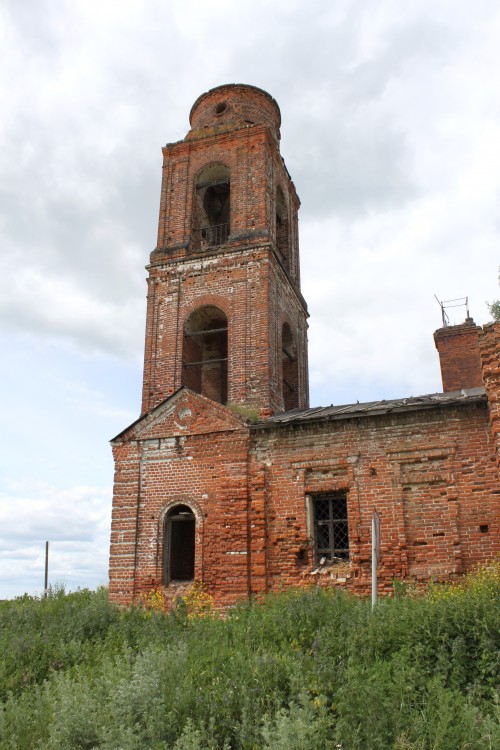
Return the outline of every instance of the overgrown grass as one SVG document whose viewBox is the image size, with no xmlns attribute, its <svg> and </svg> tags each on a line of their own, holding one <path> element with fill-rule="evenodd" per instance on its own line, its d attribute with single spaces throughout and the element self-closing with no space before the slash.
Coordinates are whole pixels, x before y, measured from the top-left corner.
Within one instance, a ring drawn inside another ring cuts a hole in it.
<svg viewBox="0 0 500 750">
<path fill-rule="evenodd" d="M 331 748 L 378 750 L 471 750 L 500 747 L 495 690 L 498 678 L 499 566 L 478 573 L 459 586 L 432 587 L 426 596 L 383 599 L 372 614 L 369 602 L 332 590 L 310 589 L 269 597 L 264 605 L 241 605 L 222 619 L 214 615 L 191 619 L 182 609 L 169 615 L 138 609 L 120 611 L 108 604 L 105 590 L 67 594 L 57 590 L 45 599 L 23 598 L 0 605 L 0 694 L 3 700 L 0 716 L 0 748 L 20 750 L 37 747 L 49 750 L 168 750 L 327 750 Z"/>
</svg>

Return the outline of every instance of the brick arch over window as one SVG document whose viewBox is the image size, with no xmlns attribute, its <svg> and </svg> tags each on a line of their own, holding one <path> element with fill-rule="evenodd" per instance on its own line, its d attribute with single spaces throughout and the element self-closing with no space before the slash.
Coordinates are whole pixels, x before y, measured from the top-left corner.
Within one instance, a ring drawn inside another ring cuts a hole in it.
<svg viewBox="0 0 500 750">
<path fill-rule="evenodd" d="M 163 580 L 165 585 L 175 582 L 194 580 L 195 562 L 195 550 L 196 518 L 192 509 L 187 504 L 175 504 L 169 509 L 164 518 L 163 549 Z"/>
<path fill-rule="evenodd" d="M 225 313 L 219 308 L 213 305 L 205 305 L 194 310 L 187 319 L 184 326 L 183 341 L 182 370 L 182 384 L 214 401 L 223 404 L 227 403 L 228 378 L 227 373 L 228 349 L 228 322 Z"/>
<path fill-rule="evenodd" d="M 276 190 L 275 208 L 276 232 L 276 245 L 279 252 L 285 265 L 288 266 L 290 245 L 290 233 L 288 211 L 284 193 L 279 185 Z"/>
<path fill-rule="evenodd" d="M 224 163 L 216 162 L 207 165 L 200 170 L 195 179 L 192 224 L 192 250 L 202 250 L 209 247 L 220 246 L 226 242 L 230 232 L 230 170 Z"/>
<path fill-rule="evenodd" d="M 288 411 L 299 406 L 298 362 L 295 343 L 291 329 L 289 324 L 285 322 L 282 327 L 281 344 L 282 380 L 284 410 Z"/>
</svg>

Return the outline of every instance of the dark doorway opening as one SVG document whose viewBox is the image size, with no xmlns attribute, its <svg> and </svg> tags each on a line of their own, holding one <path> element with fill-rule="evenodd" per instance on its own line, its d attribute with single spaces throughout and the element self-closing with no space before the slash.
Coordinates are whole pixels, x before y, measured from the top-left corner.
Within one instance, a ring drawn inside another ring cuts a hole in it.
<svg viewBox="0 0 500 750">
<path fill-rule="evenodd" d="M 189 581 L 194 579 L 195 551 L 195 516 L 187 505 L 177 505 L 168 512 L 165 521 L 164 570 L 165 584 L 178 581 Z"/>
</svg>

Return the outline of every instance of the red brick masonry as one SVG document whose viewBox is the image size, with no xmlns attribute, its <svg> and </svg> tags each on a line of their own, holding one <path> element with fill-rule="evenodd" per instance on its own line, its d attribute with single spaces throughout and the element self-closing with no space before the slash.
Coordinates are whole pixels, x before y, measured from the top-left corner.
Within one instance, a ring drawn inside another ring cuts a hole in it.
<svg viewBox="0 0 500 750">
<path fill-rule="evenodd" d="M 479 347 L 479 336 L 482 328 L 475 325 L 473 319 L 468 319 L 464 324 L 444 327 L 438 330 L 434 334 L 435 345 L 439 353 L 443 387 L 444 392 L 457 390 L 466 387 L 482 386 L 482 377 Z"/>
<path fill-rule="evenodd" d="M 187 508 L 194 517 L 194 580 L 202 580 L 221 609 L 240 599 L 288 586 L 313 583 L 343 586 L 365 595 L 370 589 L 371 516 L 375 507 L 381 518 L 380 591 L 390 593 L 392 579 L 441 580 L 455 576 L 499 554 L 500 358 L 500 324 L 479 328 L 471 322 L 437 331 L 434 338 L 441 357 L 444 395 L 308 410 L 307 359 L 307 310 L 300 289 L 297 219 L 299 200 L 279 152 L 280 112 L 275 100 L 257 88 L 238 85 L 220 87 L 202 95 L 191 109 L 191 131 L 183 141 L 165 146 L 158 243 L 150 259 L 142 416 L 112 441 L 115 470 L 110 562 L 110 598 L 128 605 L 154 585 L 162 585 L 168 598 L 175 598 L 190 582 L 166 580 L 167 516 L 175 508 Z M 202 381 L 186 374 L 186 357 L 191 355 L 185 336 L 188 317 L 198 309 L 219 309 L 227 319 L 227 403 L 219 403 L 186 387 Z M 349 557 L 319 564 L 312 507 L 316 495 L 340 492 L 346 497 Z M 211 174 L 230 174 L 230 219 L 224 242 L 203 247 L 194 241 L 203 186 L 200 175 Z M 284 412 L 292 397 L 299 409 Z"/>
</svg>

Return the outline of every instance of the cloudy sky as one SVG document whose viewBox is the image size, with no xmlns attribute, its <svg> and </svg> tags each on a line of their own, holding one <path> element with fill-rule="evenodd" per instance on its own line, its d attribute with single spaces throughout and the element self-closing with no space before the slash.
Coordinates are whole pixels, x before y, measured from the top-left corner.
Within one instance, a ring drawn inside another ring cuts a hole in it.
<svg viewBox="0 0 500 750">
<path fill-rule="evenodd" d="M 199 94 L 222 83 L 241 82 L 262 87 L 276 98 L 282 111 L 282 152 L 299 194 L 303 291 L 310 308 L 311 405 L 319 405 L 423 394 L 440 390 L 439 367 L 431 335 L 441 322 L 437 300 L 468 296 L 471 314 L 480 325 L 489 319 L 486 301 L 498 297 L 500 174 L 500 9 L 497 0 L 181 0 L 0 0 L 0 394 L 0 599 L 43 589 L 44 542 L 50 540 L 50 582 L 72 588 L 106 583 L 113 465 L 108 441 L 139 415 L 145 300 L 145 265 L 156 241 L 162 145 L 185 137 L 190 107 Z M 464 308 L 451 310 L 451 322 L 463 322 Z"/>
</svg>

